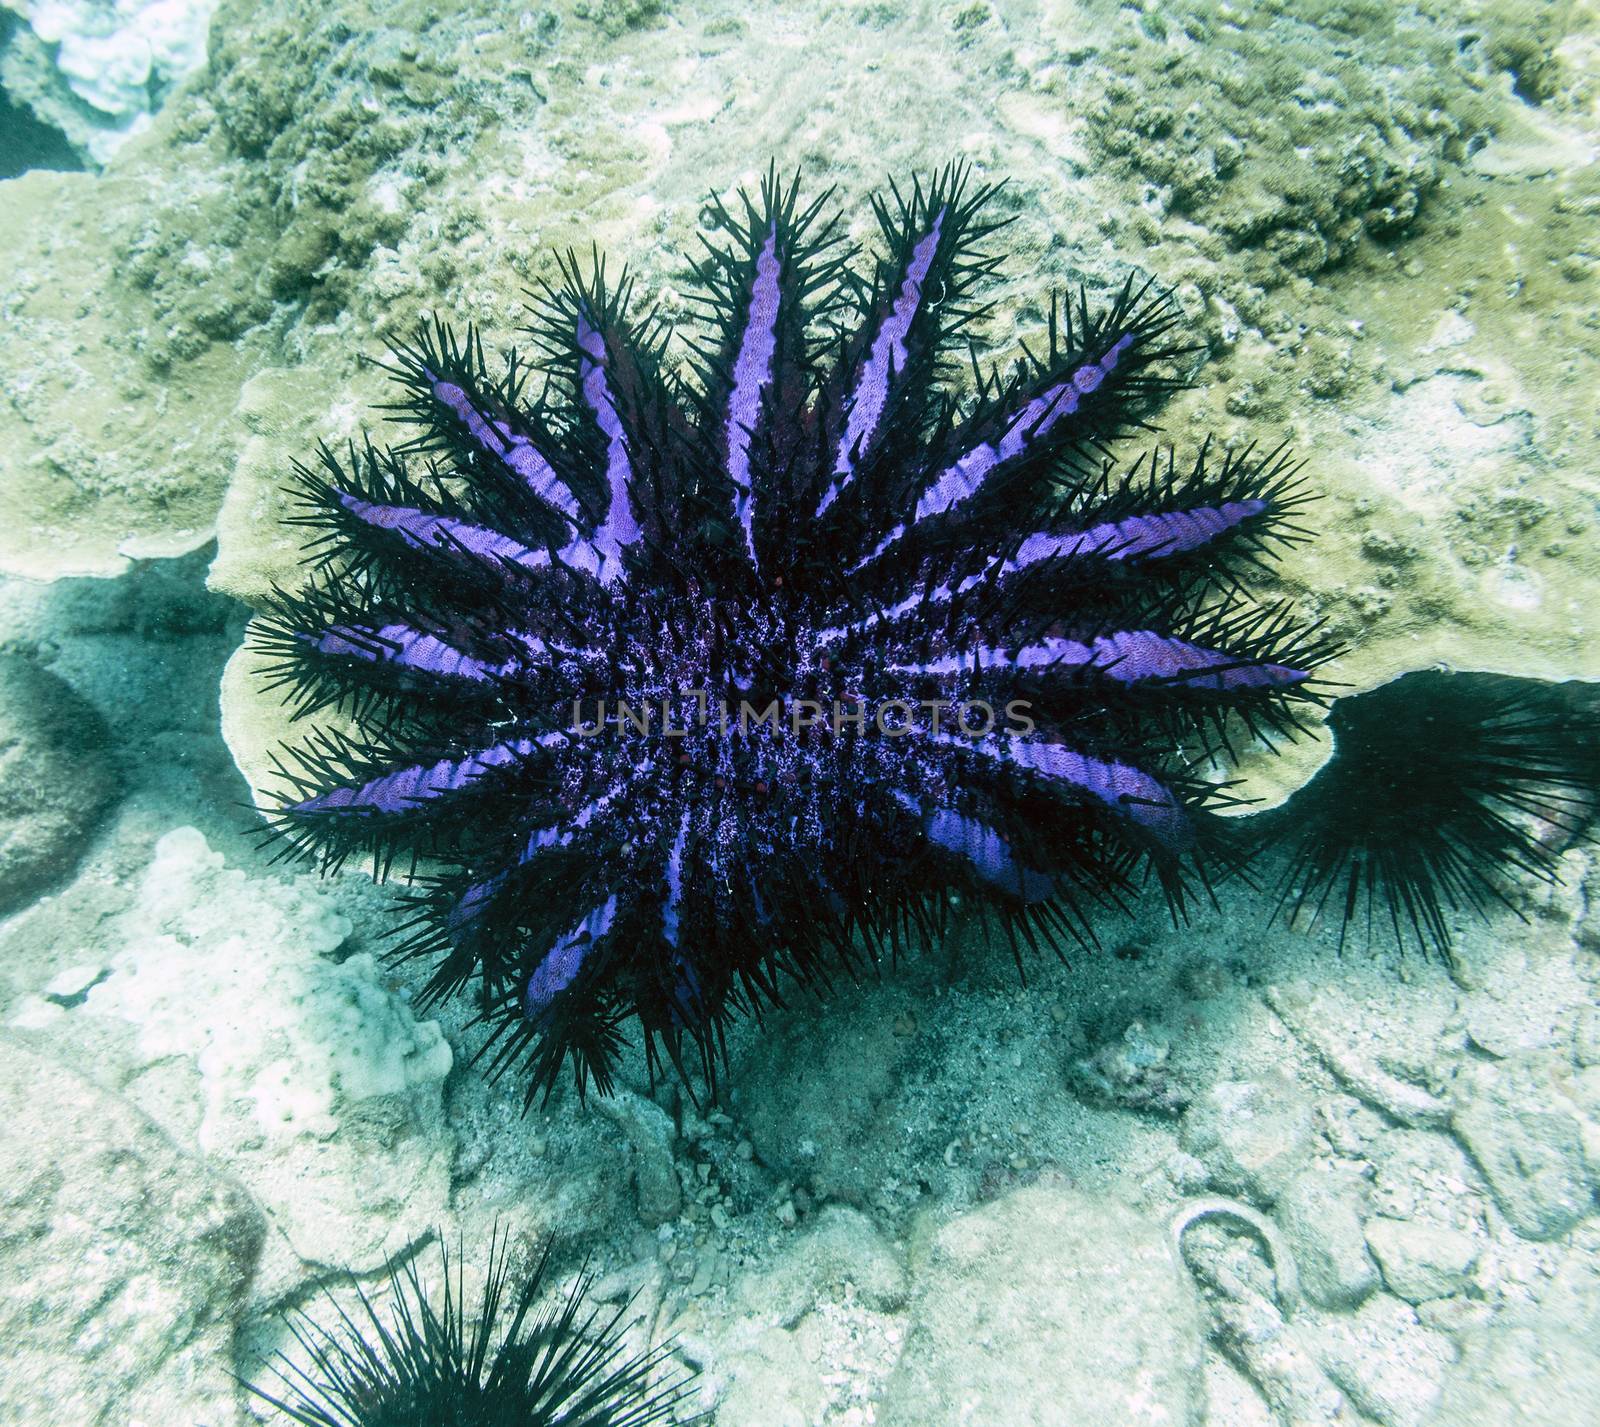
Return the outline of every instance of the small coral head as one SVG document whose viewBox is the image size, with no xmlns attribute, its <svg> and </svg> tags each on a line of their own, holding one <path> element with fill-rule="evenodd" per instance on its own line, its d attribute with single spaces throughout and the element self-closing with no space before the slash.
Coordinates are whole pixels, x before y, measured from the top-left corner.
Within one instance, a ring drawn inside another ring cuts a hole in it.
<svg viewBox="0 0 1600 1427">
<path fill-rule="evenodd" d="M 661 317 L 631 318 L 630 285 L 570 260 L 532 308 L 533 365 L 516 355 L 493 375 L 477 338 L 435 323 L 395 353 L 396 415 L 416 430 L 402 447 L 323 450 L 298 487 L 319 573 L 304 594 L 284 598 L 259 635 L 302 714 L 339 706 L 363 732 L 315 734 L 290 755 L 276 828 L 331 864 L 355 850 L 441 859 L 452 869 L 424 880 L 409 952 L 437 957 L 434 994 L 481 983 L 496 1067 L 526 1063 L 531 1095 L 570 1057 L 581 1085 L 606 1082 L 630 1019 L 678 1064 L 686 1041 L 710 1074 L 729 1013 L 779 1002 L 787 985 L 823 986 L 942 926 L 954 893 L 972 894 L 1017 944 L 1092 936 L 1085 916 L 1133 887 L 1142 864 L 1180 906 L 1217 798 L 1189 770 L 1228 730 L 1290 726 L 1321 651 L 1282 609 L 1250 603 L 1239 577 L 1296 534 L 1296 467 L 1283 449 L 1115 457 L 1179 383 L 1179 311 L 1152 283 L 1131 278 L 1097 306 L 1081 290 L 1053 303 L 1042 340 L 1004 371 L 983 371 L 970 338 L 1001 239 L 994 192 L 957 167 L 876 201 L 881 253 L 866 270 L 821 208 L 773 176 L 734 210 L 712 203 L 718 238 L 692 268 L 702 312 L 675 366 Z"/>
</svg>

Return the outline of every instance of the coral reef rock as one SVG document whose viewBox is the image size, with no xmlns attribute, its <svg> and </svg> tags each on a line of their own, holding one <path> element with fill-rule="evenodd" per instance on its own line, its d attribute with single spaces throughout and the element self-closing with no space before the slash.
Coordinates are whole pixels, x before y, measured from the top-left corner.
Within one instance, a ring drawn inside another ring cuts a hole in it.
<svg viewBox="0 0 1600 1427">
<path fill-rule="evenodd" d="M 383 984 L 370 953 L 334 960 L 352 927 L 309 878 L 282 882 L 227 869 L 195 829 L 180 829 L 161 838 L 134 907 L 111 923 L 105 965 L 77 1004 L 35 997 L 15 1019 L 40 1031 L 85 1037 L 90 1028 L 64 1024 L 63 1018 L 95 1017 L 105 1032 L 103 1078 L 118 1077 L 136 1102 L 183 1142 L 221 1161 L 252 1192 L 302 1260 L 361 1271 L 381 1268 L 396 1247 L 420 1239 L 444 1213 L 455 1141 L 442 1110 L 442 1085 L 453 1055 L 435 1022 L 417 1022 L 404 1002 Z"/>
<path fill-rule="evenodd" d="M 1589 1427 L 1600 1393 L 1600 1236 L 1590 1225 L 1577 1236 L 1577 1248 L 1558 1265 L 1535 1303 L 1512 1302 L 1461 1335 L 1459 1364 L 1449 1374 L 1431 1427 Z"/>
<path fill-rule="evenodd" d="M 1318 1307 L 1338 1310 L 1356 1307 L 1378 1287 L 1379 1274 L 1364 1238 L 1360 1206 L 1364 1199 L 1364 1187 L 1357 1173 L 1347 1168 L 1325 1168 L 1315 1164 L 1295 1175 L 1279 1198 L 1276 1215 L 1294 1256 L 1303 1292 Z"/>
<path fill-rule="evenodd" d="M 39 121 L 60 131 L 84 159 L 102 165 L 132 136 L 144 130 L 167 92 L 204 64 L 209 21 L 217 0 L 17 0 L 0 0 L 0 9 L 11 11 L 21 22 L 0 47 L 0 84 L 14 103 L 28 107 Z"/>
<path fill-rule="evenodd" d="M 0 183 L 0 304 L 9 337 L 0 350 L 0 572 L 39 580 L 120 574 L 138 557 L 171 557 L 197 549 L 213 537 L 220 473 L 231 465 L 235 439 L 231 417 L 248 357 L 246 347 L 206 335 L 232 336 L 233 295 L 210 315 L 194 311 L 203 297 L 190 283 L 163 290 L 134 276 L 142 244 L 197 253 L 187 231 L 230 234 L 238 221 L 226 198 L 206 186 L 218 177 L 201 170 L 138 169 L 100 174 L 34 172 Z M 249 265 L 249 254 L 219 244 L 196 261 L 214 280 Z M 164 204 L 183 210 L 181 226 Z"/>
<path fill-rule="evenodd" d="M 118 772 L 106 751 L 109 740 L 103 723 L 93 709 L 56 675 L 19 655 L 0 654 L 0 911 L 7 911 L 45 884 L 69 872 L 119 788 Z"/>
<path fill-rule="evenodd" d="M 10 1036 L 0 1036 L 0 1162 L 6 1166 L 0 1200 L 7 1231 L 0 1243 L 0 1341 L 4 1341 L 5 1371 L 0 1373 L 0 1421 L 68 1427 L 99 1427 L 112 1423 L 205 1422 L 221 1427 L 237 1423 L 237 1390 L 232 1377 L 234 1320 L 261 1248 L 264 1225 L 244 1191 L 178 1145 L 133 1106 Z"/>
<path fill-rule="evenodd" d="M 1385 1283 L 1394 1294 L 1413 1304 L 1431 1299 L 1448 1297 L 1468 1289 L 1479 1250 L 1478 1242 L 1465 1231 L 1423 1222 L 1415 1223 L 1379 1217 L 1369 1220 L 1365 1228 L 1366 1240 L 1381 1267 Z"/>
<path fill-rule="evenodd" d="M 1594 1208 L 1595 1173 L 1585 1157 L 1583 1115 L 1562 1087 L 1557 1071 L 1548 1059 L 1535 1056 L 1497 1066 L 1478 1066 L 1458 1084 L 1453 1123 L 1457 1134 L 1484 1174 L 1497 1203 L 1518 1234 L 1533 1240 L 1560 1236 Z"/>
<path fill-rule="evenodd" d="M 1064 1421 L 1092 1422 L 1107 1427 L 1194 1427 L 1204 1419 L 1200 1390 L 1201 1337 L 1196 1299 L 1159 1224 L 1097 1195 L 1041 1183 L 962 1216 L 935 1231 L 913 1291 L 912 1322 L 904 1353 L 888 1387 L 880 1420 L 887 1427 L 948 1427 L 974 1422 L 1005 1422 L 1011 1427 L 1051 1427 Z"/>
<path fill-rule="evenodd" d="M 1284 1077 L 1268 1077 L 1252 1081 L 1227 1081 L 1214 1086 L 1186 1113 L 1181 1130 L 1183 1148 L 1206 1164 L 1214 1185 L 1223 1192 L 1242 1195 L 1250 1201 L 1270 1204 L 1278 1198 L 1310 1159 L 1314 1142 L 1314 1117 L 1311 1103 L 1294 1083 Z"/>
</svg>

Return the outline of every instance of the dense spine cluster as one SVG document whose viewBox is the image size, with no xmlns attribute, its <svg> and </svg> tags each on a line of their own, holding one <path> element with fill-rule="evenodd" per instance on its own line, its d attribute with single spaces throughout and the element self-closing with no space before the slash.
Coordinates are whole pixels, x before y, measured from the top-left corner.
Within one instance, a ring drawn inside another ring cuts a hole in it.
<svg viewBox="0 0 1600 1427">
<path fill-rule="evenodd" d="M 254 1394 L 305 1427 L 643 1427 L 680 1420 L 693 1391 L 693 1379 L 670 1364 L 671 1344 L 630 1354 L 625 1343 L 629 1303 L 606 1310 L 590 1303 L 593 1276 L 582 1272 L 566 1293 L 545 1303 L 550 1257 L 549 1244 L 520 1281 L 513 1274 L 510 1242 L 496 1233 L 490 1247 L 481 1297 L 469 1301 L 463 1259 L 440 1246 L 441 1275 L 437 1284 L 426 1282 L 414 1259 L 387 1274 L 384 1311 L 352 1280 L 357 1311 L 336 1310 L 329 1325 L 304 1312 L 289 1315 L 288 1326 L 300 1352 L 294 1357 L 279 1353 L 271 1366 L 274 1387 L 251 1386 Z"/>
<path fill-rule="evenodd" d="M 1600 717 L 1592 692 L 1578 685 L 1543 685 L 1485 675 L 1424 671 L 1404 677 L 1361 697 L 1338 700 L 1329 719 L 1336 756 L 1293 802 L 1253 821 L 1251 843 L 1276 858 L 1275 905 L 1289 920 L 1336 922 L 1341 943 L 1353 923 L 1369 943 L 1379 931 L 1387 942 L 1449 956 L 1458 912 L 1484 920 L 1497 908 L 1523 916 L 1514 877 L 1558 883 L 1562 854 L 1592 823 L 1600 784 Z"/>
<path fill-rule="evenodd" d="M 628 1023 L 638 1020 L 650 1052 L 712 1072 L 727 1016 L 780 1002 L 789 985 L 824 986 L 940 929 L 956 892 L 984 906 L 1016 945 L 1092 937 L 1086 917 L 1153 874 L 1176 907 L 1206 865 L 1220 793 L 1194 771 L 1234 734 L 1290 728 L 1326 650 L 1282 608 L 1252 603 L 1240 580 L 1297 532 L 1297 467 L 1284 449 L 1117 455 L 1180 383 L 1179 313 L 1167 295 L 1132 278 L 1098 307 L 1081 290 L 1053 304 L 1042 344 L 1008 369 L 954 382 L 994 259 L 991 196 L 955 168 L 877 203 L 882 254 L 862 277 L 831 220 L 774 177 L 736 213 L 714 208 L 722 237 L 695 267 L 705 320 L 684 361 L 669 364 L 663 322 L 629 316 L 629 285 L 569 263 L 531 312 L 536 362 L 492 371 L 477 337 L 434 324 L 396 352 L 397 414 L 416 431 L 400 448 L 329 451 L 299 473 L 302 519 L 315 528 L 315 578 L 264 621 L 258 637 L 303 716 L 334 707 L 354 717 L 360 738 L 318 732 L 289 754 L 277 830 L 330 865 L 355 852 L 428 858 L 407 951 L 436 959 L 431 994 L 480 987 L 495 1065 L 525 1064 L 532 1097 L 570 1060 L 581 1085 L 606 1083 Z"/>
</svg>

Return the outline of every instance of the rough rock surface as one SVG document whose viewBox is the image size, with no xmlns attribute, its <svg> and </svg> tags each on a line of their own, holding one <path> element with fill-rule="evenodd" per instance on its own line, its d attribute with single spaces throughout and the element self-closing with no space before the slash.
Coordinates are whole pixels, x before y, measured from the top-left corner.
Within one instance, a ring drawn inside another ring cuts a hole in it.
<svg viewBox="0 0 1600 1427">
<path fill-rule="evenodd" d="M 1431 1423 L 1441 1427 L 1591 1427 L 1595 1405 L 1600 1399 L 1600 1354 L 1594 1327 L 1576 1327 L 1553 1315 L 1511 1311 L 1465 1337 L 1460 1364 L 1450 1378 Z"/>
<path fill-rule="evenodd" d="M 843 1205 L 826 1205 L 803 1232 L 797 1234 L 765 1275 L 747 1281 L 742 1295 L 753 1314 L 773 1317 L 781 1327 L 791 1328 L 824 1297 L 849 1294 L 875 1312 L 896 1312 L 905 1305 L 907 1289 L 906 1267 L 867 1215 Z"/>
<path fill-rule="evenodd" d="M 725 1420 L 733 1427 L 808 1427 L 825 1409 L 827 1399 L 816 1371 L 792 1336 L 774 1328 L 755 1336 L 741 1354 L 740 1370 L 717 1398 L 717 1422 Z"/>
<path fill-rule="evenodd" d="M 1590 1427 L 1600 1393 L 1600 1236 L 1591 1226 L 1573 1237 L 1579 1241 L 1543 1286 L 1537 1302 L 1510 1304 L 1461 1335 L 1459 1362 L 1449 1375 L 1432 1427 Z"/>
<path fill-rule="evenodd" d="M 1309 1160 L 1313 1146 L 1314 1123 L 1311 1102 L 1297 1086 L 1284 1077 L 1268 1077 L 1253 1081 L 1220 1082 L 1190 1108 L 1184 1119 L 1181 1132 L 1182 1147 L 1205 1164 L 1217 1189 L 1268 1204 L 1275 1201 Z"/>
<path fill-rule="evenodd" d="M 198 313 L 192 288 L 182 293 L 188 320 L 175 322 L 171 295 L 164 302 L 127 270 L 141 236 L 180 255 L 205 235 L 204 270 L 213 277 L 249 261 L 227 243 L 240 221 L 214 173 L 133 165 L 103 174 L 33 172 L 0 184 L 0 248 L 8 257 L 0 276 L 0 307 L 9 335 L 0 352 L 0 571 L 40 579 L 120 573 L 134 558 L 171 556 L 197 549 L 212 537 L 221 482 L 235 445 L 231 416 L 250 349 L 227 340 L 239 335 L 228 310 Z"/>
<path fill-rule="evenodd" d="M 1532 1057 L 1498 1066 L 1479 1066 L 1459 1084 L 1453 1118 L 1454 1130 L 1483 1172 L 1497 1203 L 1519 1235 L 1534 1239 L 1549 1239 L 1561 1234 L 1594 1209 L 1595 1176 L 1585 1160 L 1583 1118 L 1556 1080 L 1553 1063 L 1547 1058 Z"/>
<path fill-rule="evenodd" d="M 1374 1213 L 1396 1220 L 1428 1222 L 1471 1231 L 1477 1229 L 1491 1200 L 1482 1176 L 1458 1141 L 1447 1135 L 1427 1131 L 1399 1129 L 1383 1133 L 1370 1148 L 1375 1170 L 1371 1193 L 1371 1205 Z"/>
<path fill-rule="evenodd" d="M 1422 1222 L 1409 1222 L 1374 1216 L 1365 1226 L 1366 1239 L 1382 1270 L 1384 1282 L 1391 1292 L 1410 1303 L 1451 1296 L 1468 1289 L 1481 1246 L 1465 1231 Z"/>
<path fill-rule="evenodd" d="M 632 1150 L 633 1176 L 637 1206 L 641 1222 L 653 1228 L 677 1217 L 682 1207 L 682 1193 L 672 1156 L 674 1129 L 670 1118 L 652 1101 L 630 1090 L 624 1089 L 595 1099 L 595 1108 L 621 1130 Z"/>
<path fill-rule="evenodd" d="M 183 829 L 162 837 L 133 907 L 113 924 L 106 963 L 63 969 L 82 994 L 34 997 L 14 1019 L 68 1045 L 96 1037 L 96 1075 L 125 1086 L 130 1097 L 183 1143 L 223 1159 L 253 1193 L 301 1260 L 368 1272 L 436 1226 L 445 1208 L 454 1137 L 443 1117 L 441 1091 L 453 1057 L 436 1024 L 416 1021 L 404 1003 L 382 984 L 370 953 L 333 961 L 351 926 L 316 889 L 228 870 L 195 829 Z"/>
<path fill-rule="evenodd" d="M 877 1017 L 831 1032 L 832 1051 L 820 1057 L 813 1048 L 827 1009 L 820 1015 L 808 1010 L 773 1026 L 772 1041 L 763 1043 L 736 1093 L 766 1160 L 802 1171 L 818 1195 L 860 1203 L 868 1199 L 877 1183 L 877 1153 L 896 1114 L 894 1089 L 917 1051 L 914 1037 L 896 1037 L 893 1016 Z M 893 988 L 886 989 L 885 1001 L 897 1001 Z"/>
<path fill-rule="evenodd" d="M 1446 1334 L 1424 1325 L 1408 1305 L 1382 1295 L 1370 1299 L 1358 1312 L 1334 1324 L 1320 1355 L 1325 1370 L 1364 1416 L 1387 1427 L 1422 1427 L 1433 1415 L 1454 1351 Z"/>
<path fill-rule="evenodd" d="M 226 1427 L 241 1420 L 232 1372 L 234 1321 L 261 1248 L 264 1222 L 245 1192 L 205 1163 L 179 1149 L 165 1133 L 124 1099 L 99 1089 L 66 1066 L 0 1033 L 0 1210 L 7 1228 L 0 1238 L 0 1336 L 6 1365 L 0 1376 L 0 1421 L 68 1427 L 105 1427 L 112 1423 L 192 1423 Z"/>
<path fill-rule="evenodd" d="M 22 656 L 0 654 L 0 912 L 6 911 L 49 882 L 67 874 L 118 791 L 119 775 L 109 754 L 107 730 L 94 710 L 57 676 Z"/>
<path fill-rule="evenodd" d="M 1312 1167 L 1294 1176 L 1280 1197 L 1275 1215 L 1294 1256 L 1302 1289 L 1311 1302 L 1324 1309 L 1346 1310 L 1360 1305 L 1378 1286 L 1378 1272 L 1364 1238 L 1360 1211 L 1366 1193 L 1356 1172 Z"/>
<path fill-rule="evenodd" d="M 1196 1300 L 1160 1226 L 1130 1209 L 1059 1186 L 1040 1184 L 938 1227 L 918 1272 L 905 1351 L 887 1390 L 879 1421 L 890 1427 L 955 1427 L 959 1424 L 1005 1422 L 1011 1427 L 1047 1427 L 1078 1420 L 1110 1427 L 1179 1427 L 1204 1421 L 1199 1378 L 1201 1339 Z"/>
<path fill-rule="evenodd" d="M 60 131 L 85 159 L 103 164 L 130 137 L 147 127 L 152 113 L 167 92 L 205 62 L 208 20 L 216 0 L 0 0 L 0 9 L 10 10 L 25 23 L 13 27 L 0 23 L 0 84 L 13 104 L 27 106 L 40 121 Z"/>
</svg>

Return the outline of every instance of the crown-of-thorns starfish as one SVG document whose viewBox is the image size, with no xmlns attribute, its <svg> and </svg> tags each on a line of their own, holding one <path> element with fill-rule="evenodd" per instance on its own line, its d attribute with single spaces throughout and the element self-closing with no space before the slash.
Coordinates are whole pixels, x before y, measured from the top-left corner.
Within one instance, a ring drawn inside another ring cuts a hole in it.
<svg viewBox="0 0 1600 1427">
<path fill-rule="evenodd" d="M 431 996 L 480 983 L 494 1066 L 526 1065 L 530 1099 L 571 1059 L 580 1085 L 607 1085 L 630 1018 L 639 1020 L 649 1052 L 714 1073 L 728 1015 L 779 1003 L 789 985 L 824 986 L 940 929 L 959 893 L 993 911 L 1014 945 L 1088 938 L 1091 906 L 1120 899 L 1146 867 L 1181 908 L 1220 795 L 1190 771 L 1236 725 L 1266 732 L 1290 725 L 1323 649 L 1280 608 L 1251 603 L 1238 577 L 1289 538 L 1303 494 L 1285 450 L 1147 454 L 1120 468 L 1110 454 L 1178 385 L 1178 311 L 1168 296 L 1133 278 L 1098 308 L 1080 291 L 1052 303 L 1042 348 L 1001 372 L 983 371 L 967 334 L 984 312 L 972 295 L 995 268 L 993 191 L 954 168 L 875 203 L 884 254 L 863 279 L 833 222 L 773 175 L 736 212 L 710 205 L 722 241 L 695 265 L 705 330 L 676 368 L 667 364 L 667 322 L 628 317 L 629 285 L 568 261 L 531 310 L 538 360 L 492 374 L 477 336 L 434 323 L 396 351 L 397 414 L 418 432 L 399 449 L 353 448 L 298 471 L 302 518 L 319 532 L 310 588 L 281 601 L 257 633 L 302 714 L 338 706 L 363 733 L 319 732 L 284 759 L 290 786 L 273 820 L 294 846 L 333 864 L 364 850 L 385 870 L 399 852 L 443 862 L 417 879 L 417 916 L 402 952 L 436 957 Z M 966 394 L 952 389 L 957 347 L 972 355 Z"/>
</svg>

